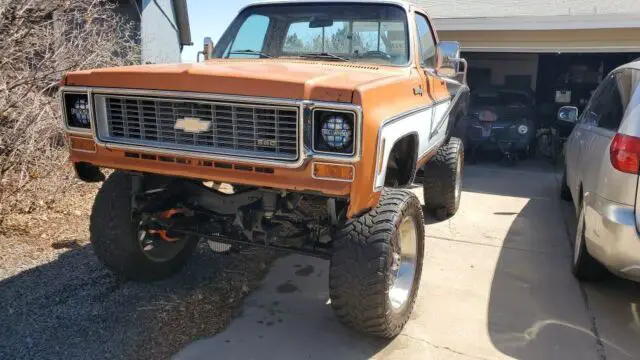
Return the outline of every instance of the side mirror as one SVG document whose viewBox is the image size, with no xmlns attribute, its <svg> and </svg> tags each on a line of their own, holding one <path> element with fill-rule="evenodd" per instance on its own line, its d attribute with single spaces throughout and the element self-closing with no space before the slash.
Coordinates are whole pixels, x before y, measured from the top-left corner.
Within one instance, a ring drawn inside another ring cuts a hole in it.
<svg viewBox="0 0 640 360">
<path fill-rule="evenodd" d="M 558 120 L 570 123 L 574 123 L 576 122 L 578 118 L 579 112 L 578 108 L 573 106 L 564 106 L 559 109 L 557 119 L 558 117 Z"/>
<path fill-rule="evenodd" d="M 203 43 L 203 51 L 199 52 L 197 60 L 200 61 L 200 55 L 202 54 L 205 60 L 207 60 L 213 58 L 214 44 L 214 43 L 210 37 L 205 37 Z"/>
<path fill-rule="evenodd" d="M 436 70 L 439 75 L 448 78 L 456 79 L 463 74 L 461 83 L 466 83 L 466 79 L 467 65 L 466 60 L 462 59 L 460 55 L 461 53 L 461 47 L 459 42 L 453 41 L 439 41 L 437 48 L 437 66 Z M 460 70 L 461 64 L 464 65 L 463 71 Z"/>
</svg>

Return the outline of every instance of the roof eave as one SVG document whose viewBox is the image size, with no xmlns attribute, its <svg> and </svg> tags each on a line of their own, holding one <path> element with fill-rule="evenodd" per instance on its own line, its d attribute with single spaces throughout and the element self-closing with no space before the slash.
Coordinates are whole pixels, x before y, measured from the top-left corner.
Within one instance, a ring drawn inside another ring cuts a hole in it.
<svg viewBox="0 0 640 360">
<path fill-rule="evenodd" d="M 636 13 L 631 14 L 601 15 L 561 16 L 527 16 L 505 17 L 461 18 L 438 18 L 432 19 L 437 30 L 442 31 L 471 31 L 494 30 L 566 30 L 591 29 L 640 28 L 640 14 Z"/>
</svg>

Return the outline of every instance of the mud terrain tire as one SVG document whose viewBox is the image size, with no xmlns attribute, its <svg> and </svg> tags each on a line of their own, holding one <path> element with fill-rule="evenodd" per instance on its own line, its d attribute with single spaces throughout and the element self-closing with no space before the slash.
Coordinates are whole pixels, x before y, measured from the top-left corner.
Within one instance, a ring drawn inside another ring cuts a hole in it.
<svg viewBox="0 0 640 360">
<path fill-rule="evenodd" d="M 439 220 L 445 220 L 455 215 L 459 208 L 461 196 L 461 189 L 463 176 L 464 156 L 464 147 L 462 141 L 458 138 L 452 137 L 449 141 L 441 146 L 434 157 L 424 166 L 424 174 L 423 189 L 425 208 L 428 211 Z"/>
<path fill-rule="evenodd" d="M 131 175 L 120 172 L 114 172 L 104 183 L 96 196 L 92 211 L 90 222 L 90 239 L 95 253 L 99 259 L 105 266 L 118 275 L 131 280 L 142 281 L 156 281 L 172 276 L 182 269 L 186 261 L 194 251 L 197 244 L 197 239 L 187 239 L 184 247 L 171 258 L 164 261 L 154 260 L 145 254 L 138 239 L 137 228 L 137 223 L 131 219 L 131 202 L 132 180 Z"/>
<path fill-rule="evenodd" d="M 338 319 L 347 325 L 359 331 L 383 338 L 392 338 L 398 335 L 410 317 L 417 295 L 421 275 L 424 250 L 424 219 L 419 199 L 409 190 L 386 188 L 377 207 L 368 213 L 348 221 L 341 227 L 335 237 L 331 262 L 329 287 L 332 307 Z M 415 228 L 415 256 L 413 260 L 415 265 L 409 292 L 401 306 L 393 306 L 390 294 L 393 282 L 399 272 L 393 265 L 400 246 L 400 225 L 411 219 Z"/>
</svg>

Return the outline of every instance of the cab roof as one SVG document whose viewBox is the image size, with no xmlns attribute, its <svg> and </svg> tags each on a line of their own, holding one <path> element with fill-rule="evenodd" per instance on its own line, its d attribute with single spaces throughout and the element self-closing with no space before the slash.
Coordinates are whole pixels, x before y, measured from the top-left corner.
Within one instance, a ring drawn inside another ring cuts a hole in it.
<svg viewBox="0 0 640 360">
<path fill-rule="evenodd" d="M 281 4 L 288 4 L 311 3 L 351 3 L 358 4 L 356 3 L 365 4 L 391 4 L 400 6 L 408 10 L 412 6 L 416 6 L 415 4 L 408 1 L 402 0 L 260 0 L 249 4 L 241 9 L 241 11 L 249 7 L 256 5 Z"/>
</svg>

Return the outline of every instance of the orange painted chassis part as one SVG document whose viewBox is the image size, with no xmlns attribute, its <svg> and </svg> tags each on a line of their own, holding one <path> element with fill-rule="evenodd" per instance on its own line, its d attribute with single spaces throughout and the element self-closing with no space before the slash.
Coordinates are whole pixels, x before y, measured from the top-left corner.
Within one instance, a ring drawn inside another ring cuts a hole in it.
<svg viewBox="0 0 640 360">
<path fill-rule="evenodd" d="M 149 234 L 157 235 L 165 241 L 171 242 L 175 242 L 181 239 L 178 237 L 174 238 L 169 236 L 167 231 L 165 230 L 149 230 Z M 186 213 L 186 209 L 170 209 L 160 214 L 160 218 L 161 217 L 165 219 L 169 219 L 178 214 Z"/>
</svg>

